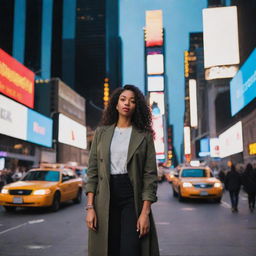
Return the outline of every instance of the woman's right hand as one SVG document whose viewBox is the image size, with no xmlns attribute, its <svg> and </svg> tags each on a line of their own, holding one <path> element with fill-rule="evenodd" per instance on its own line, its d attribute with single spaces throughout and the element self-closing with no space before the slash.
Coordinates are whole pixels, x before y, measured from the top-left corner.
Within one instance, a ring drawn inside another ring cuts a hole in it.
<svg viewBox="0 0 256 256">
<path fill-rule="evenodd" d="M 88 209 L 87 212 L 86 221 L 88 228 L 94 230 L 92 231 L 96 231 L 97 225 L 97 219 L 95 210 L 92 208 L 93 209 Z"/>
</svg>

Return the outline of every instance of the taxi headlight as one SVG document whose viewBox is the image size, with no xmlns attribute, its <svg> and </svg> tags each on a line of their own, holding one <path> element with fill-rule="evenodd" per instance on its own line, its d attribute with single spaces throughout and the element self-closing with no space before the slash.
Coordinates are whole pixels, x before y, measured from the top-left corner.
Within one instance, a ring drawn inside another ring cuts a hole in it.
<svg viewBox="0 0 256 256">
<path fill-rule="evenodd" d="M 51 191 L 48 189 L 39 189 L 41 190 L 36 190 L 32 193 L 35 195 L 45 195 L 50 194 Z"/>
<path fill-rule="evenodd" d="M 221 183 L 214 183 L 214 187 L 216 188 L 220 188 L 221 187 Z"/>
<path fill-rule="evenodd" d="M 8 194 L 9 192 L 9 190 L 4 188 L 1 190 L 2 195 L 3 194 Z"/>
<path fill-rule="evenodd" d="M 188 182 L 184 182 L 183 185 L 183 187 L 192 187 L 192 184 Z"/>
</svg>

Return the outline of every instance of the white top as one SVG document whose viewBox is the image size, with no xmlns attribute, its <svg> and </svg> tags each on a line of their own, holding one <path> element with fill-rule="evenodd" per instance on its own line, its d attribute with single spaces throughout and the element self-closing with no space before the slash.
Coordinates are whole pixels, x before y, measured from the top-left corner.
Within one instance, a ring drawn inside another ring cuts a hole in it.
<svg viewBox="0 0 256 256">
<path fill-rule="evenodd" d="M 124 128 L 120 128 L 116 127 L 112 138 L 110 149 L 110 171 L 112 175 L 117 174 L 123 174 L 127 173 L 127 161 L 128 149 L 131 135 L 132 127 L 131 125 L 130 127 Z"/>
</svg>

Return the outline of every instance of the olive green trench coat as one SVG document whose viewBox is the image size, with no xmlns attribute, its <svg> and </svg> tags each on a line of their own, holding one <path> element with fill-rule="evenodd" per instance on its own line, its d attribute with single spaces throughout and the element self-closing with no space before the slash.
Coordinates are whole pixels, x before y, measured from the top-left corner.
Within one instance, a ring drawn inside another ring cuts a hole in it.
<svg viewBox="0 0 256 256">
<path fill-rule="evenodd" d="M 110 191 L 109 183 L 110 175 L 110 146 L 115 127 L 115 125 L 103 126 L 98 128 L 94 137 L 89 158 L 88 177 L 88 181 L 85 187 L 86 193 L 93 192 L 95 196 L 94 203 L 98 223 L 96 232 L 89 230 L 88 252 L 88 256 L 108 256 L 108 227 L 109 213 Z M 153 141 L 151 134 L 147 132 L 140 132 L 133 126 L 128 152 L 127 161 L 127 168 L 129 177 L 133 186 L 136 215 L 139 217 L 143 204 L 144 199 L 153 202 L 157 200 L 156 194 L 157 188 L 157 174 L 155 152 Z M 141 238 L 141 256 L 159 256 L 159 252 L 157 236 L 154 222 L 152 214 L 150 214 L 150 233 Z"/>
</svg>

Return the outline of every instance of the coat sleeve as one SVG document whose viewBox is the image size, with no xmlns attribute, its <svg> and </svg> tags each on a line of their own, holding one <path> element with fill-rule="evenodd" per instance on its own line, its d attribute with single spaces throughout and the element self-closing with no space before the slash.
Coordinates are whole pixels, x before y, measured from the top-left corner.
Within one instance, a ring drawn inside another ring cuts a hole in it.
<svg viewBox="0 0 256 256">
<path fill-rule="evenodd" d="M 87 175 L 88 179 L 86 184 L 85 186 L 85 190 L 86 194 L 90 192 L 94 193 L 95 194 L 98 183 L 98 170 L 97 151 L 97 147 L 99 136 L 99 128 L 97 128 L 92 142 L 91 150 L 90 150 L 88 166 Z"/>
<path fill-rule="evenodd" d="M 146 201 L 151 201 L 152 203 L 157 201 L 157 195 L 156 197 L 157 189 L 157 183 L 158 185 L 157 176 L 156 157 L 154 144 L 153 139 L 151 134 L 148 134 L 146 138 L 147 138 L 147 147 L 145 164 L 143 176 L 143 182 L 142 199 L 143 201 L 148 200 Z"/>
</svg>

